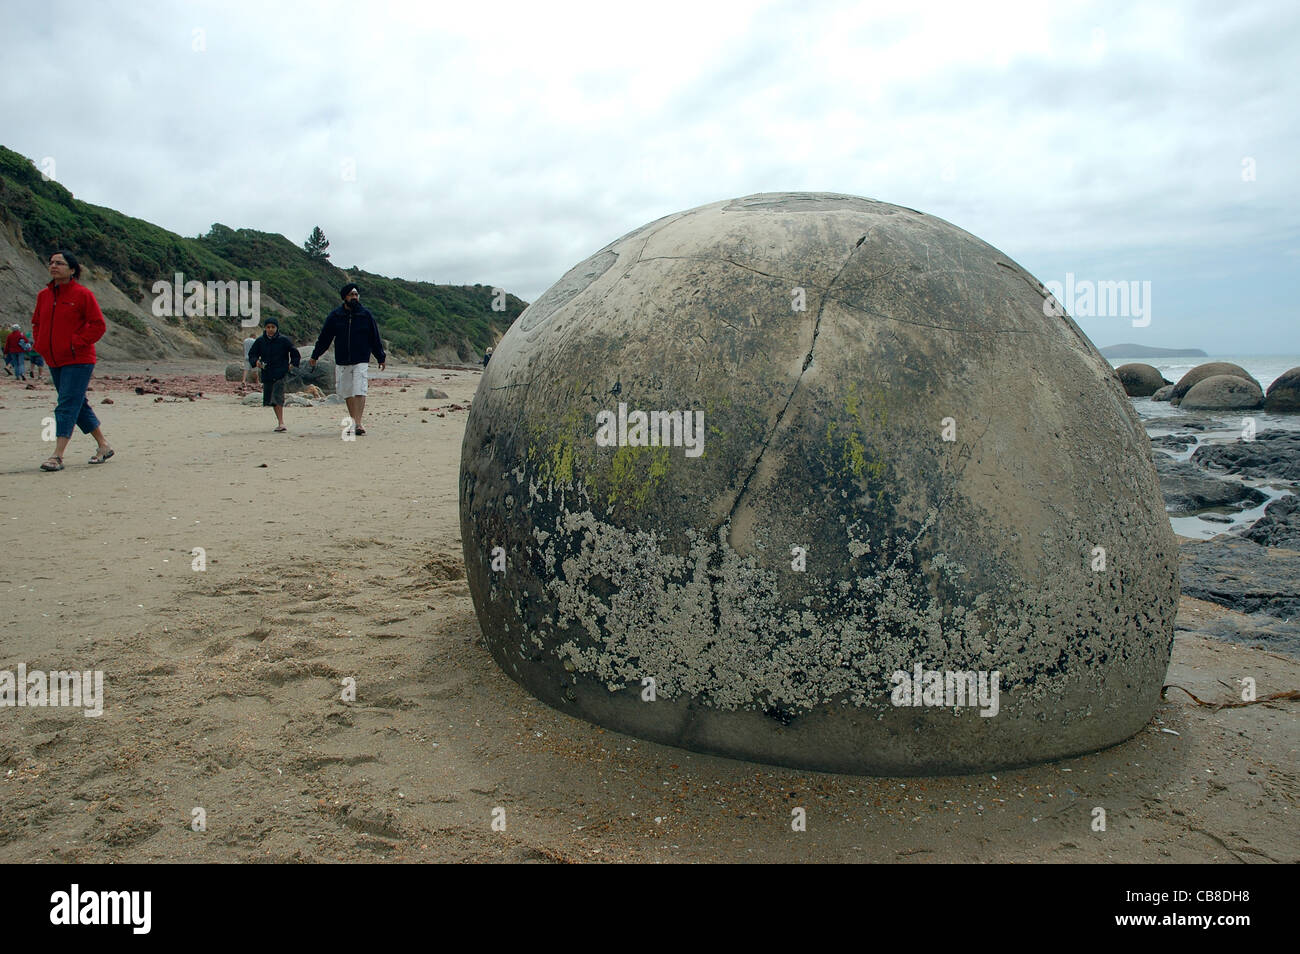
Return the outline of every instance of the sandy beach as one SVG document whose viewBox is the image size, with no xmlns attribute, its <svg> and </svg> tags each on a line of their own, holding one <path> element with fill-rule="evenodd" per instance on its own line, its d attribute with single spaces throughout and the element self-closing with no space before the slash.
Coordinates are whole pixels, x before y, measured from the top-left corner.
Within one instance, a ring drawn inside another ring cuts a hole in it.
<svg viewBox="0 0 1300 954">
<path fill-rule="evenodd" d="M 605 731 L 541 705 L 500 671 L 482 645 L 462 566 L 457 497 L 460 442 L 478 371 L 392 367 L 371 386 L 364 438 L 341 440 L 341 406 L 286 407 L 287 434 L 275 434 L 269 409 L 242 406 L 232 384 L 189 401 L 196 374 L 219 375 L 224 363 L 101 367 L 90 395 L 117 455 L 104 466 L 89 466 L 94 441 L 77 434 L 59 474 L 37 470 L 51 449 L 40 437 L 55 400 L 48 381 L 31 390 L 6 377 L 0 392 L 3 546 L 0 668 L 103 670 L 103 715 L 88 719 L 79 708 L 0 709 L 0 861 L 11 862 L 681 861 L 1152 862 L 1300 862 L 1300 734 L 1293 700 L 1214 710 L 1171 688 L 1148 727 L 1122 745 L 1083 757 L 992 775 L 921 779 L 866 778 L 803 772 L 690 753 Z M 1210 702 L 1239 701 L 1241 678 L 1254 678 L 1259 697 L 1300 688 L 1300 660 L 1244 645 L 1179 634 L 1166 680 Z M 1178 624 L 1191 630 L 1231 612 L 1184 596 Z M 791 831 L 794 808 L 806 809 L 807 831 Z M 1096 808 L 1105 809 L 1105 831 L 1095 830 Z M 425 399 L 431 385 L 449 398 Z"/>
</svg>

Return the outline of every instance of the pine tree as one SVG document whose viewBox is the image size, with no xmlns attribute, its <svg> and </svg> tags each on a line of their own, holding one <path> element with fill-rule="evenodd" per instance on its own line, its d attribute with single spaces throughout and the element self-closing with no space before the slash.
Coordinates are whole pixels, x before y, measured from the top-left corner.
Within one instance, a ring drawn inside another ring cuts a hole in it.
<svg viewBox="0 0 1300 954">
<path fill-rule="evenodd" d="M 329 260 L 328 250 L 330 244 L 321 228 L 316 226 L 302 247 L 314 258 L 322 260 Z"/>
</svg>

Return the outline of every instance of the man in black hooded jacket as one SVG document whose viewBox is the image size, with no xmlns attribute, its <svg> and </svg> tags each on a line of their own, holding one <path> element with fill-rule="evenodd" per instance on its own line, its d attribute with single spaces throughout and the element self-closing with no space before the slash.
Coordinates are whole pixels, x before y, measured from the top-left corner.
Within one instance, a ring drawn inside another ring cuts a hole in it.
<svg viewBox="0 0 1300 954">
<path fill-rule="evenodd" d="M 333 340 L 335 346 L 336 388 L 338 395 L 344 399 L 354 424 L 354 433 L 359 436 L 365 434 L 362 423 L 367 391 L 368 365 L 372 354 L 378 359 L 380 371 L 386 367 L 386 355 L 375 317 L 360 303 L 358 286 L 354 283 L 346 283 L 339 292 L 344 303 L 330 313 L 325 322 L 312 353 L 309 364 L 313 367 Z"/>
</svg>

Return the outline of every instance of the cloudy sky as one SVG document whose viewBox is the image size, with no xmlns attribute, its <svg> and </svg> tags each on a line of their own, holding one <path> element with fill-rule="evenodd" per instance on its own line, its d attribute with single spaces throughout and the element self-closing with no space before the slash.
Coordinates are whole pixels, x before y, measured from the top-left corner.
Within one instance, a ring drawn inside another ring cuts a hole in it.
<svg viewBox="0 0 1300 954">
<path fill-rule="evenodd" d="M 1300 7 L 1292 0 L 1166 4 L 773 2 L 535 3 L 315 3 L 54 2 L 7 7 L 0 71 L 0 143 L 52 168 L 73 194 L 192 236 L 218 222 L 304 238 L 315 224 L 326 230 L 335 264 L 424 280 L 499 285 L 532 301 L 569 267 L 631 229 L 665 214 L 758 191 L 803 190 L 850 193 L 910 206 L 949 220 L 1005 251 L 1045 282 L 1150 282 L 1150 315 L 1076 317 L 1098 346 L 1128 341 L 1233 354 L 1300 352 Z"/>
</svg>

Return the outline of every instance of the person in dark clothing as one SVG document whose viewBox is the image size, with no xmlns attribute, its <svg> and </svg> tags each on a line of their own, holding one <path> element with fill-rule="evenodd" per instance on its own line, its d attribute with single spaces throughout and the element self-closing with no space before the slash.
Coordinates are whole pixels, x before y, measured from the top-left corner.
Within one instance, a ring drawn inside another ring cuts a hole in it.
<svg viewBox="0 0 1300 954">
<path fill-rule="evenodd" d="M 273 407 L 277 418 L 277 425 L 273 432 L 285 432 L 283 413 L 285 382 L 290 365 L 297 367 L 300 363 L 300 353 L 287 338 L 278 332 L 278 322 L 273 318 L 268 318 L 264 324 L 264 334 L 255 341 L 248 354 L 249 366 L 260 368 L 263 387 L 263 406 Z"/>
<path fill-rule="evenodd" d="M 312 368 L 333 340 L 335 349 L 336 387 L 338 395 L 344 399 L 354 424 L 354 433 L 359 436 L 366 433 L 362 423 L 367 391 L 368 365 L 372 354 L 377 358 L 381 372 L 386 367 L 386 354 L 375 317 L 360 303 L 359 289 L 355 283 L 347 283 L 339 291 L 344 303 L 332 311 L 326 319 L 310 358 Z"/>
</svg>

